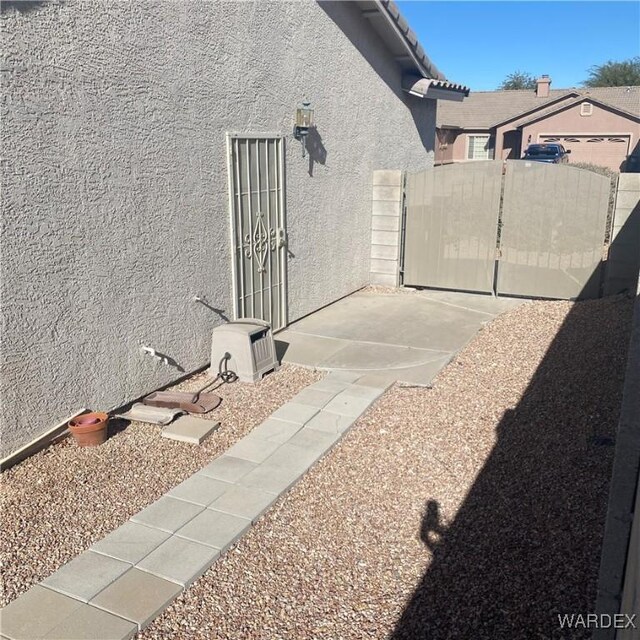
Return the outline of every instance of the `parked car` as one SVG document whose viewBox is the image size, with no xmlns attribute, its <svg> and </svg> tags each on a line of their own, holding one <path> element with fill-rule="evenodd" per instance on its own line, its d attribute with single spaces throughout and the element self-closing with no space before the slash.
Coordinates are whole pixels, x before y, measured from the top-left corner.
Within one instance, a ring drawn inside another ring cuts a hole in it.
<svg viewBox="0 0 640 640">
<path fill-rule="evenodd" d="M 546 163 L 564 164 L 569 162 L 568 154 L 572 152 L 566 149 L 560 144 L 554 144 L 548 143 L 546 144 L 532 144 L 528 146 L 522 159 L 527 160 Z"/>
<path fill-rule="evenodd" d="M 627 156 L 624 164 L 623 172 L 628 173 L 640 173 L 640 154 L 633 154 Z"/>
</svg>

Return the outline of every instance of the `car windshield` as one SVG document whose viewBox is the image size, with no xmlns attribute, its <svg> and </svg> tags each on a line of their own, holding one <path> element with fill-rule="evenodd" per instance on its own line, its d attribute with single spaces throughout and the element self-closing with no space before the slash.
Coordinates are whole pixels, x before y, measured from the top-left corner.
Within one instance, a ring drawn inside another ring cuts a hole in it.
<svg viewBox="0 0 640 640">
<path fill-rule="evenodd" d="M 560 150 L 557 146 L 547 145 L 538 145 L 529 147 L 526 151 L 526 155 L 532 157 L 554 157 L 560 154 Z"/>
</svg>

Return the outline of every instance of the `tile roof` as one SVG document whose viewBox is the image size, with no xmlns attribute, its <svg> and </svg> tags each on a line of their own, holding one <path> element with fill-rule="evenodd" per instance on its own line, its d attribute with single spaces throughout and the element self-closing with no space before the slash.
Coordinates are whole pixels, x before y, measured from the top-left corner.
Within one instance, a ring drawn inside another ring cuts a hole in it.
<svg viewBox="0 0 640 640">
<path fill-rule="evenodd" d="M 544 112 L 552 112 L 559 100 L 566 96 L 590 96 L 604 103 L 640 117 L 640 86 L 627 87 L 572 88 L 551 90 L 548 98 L 538 98 L 534 90 L 496 91 L 488 92 L 472 92 L 463 102 L 457 103 L 439 102 L 437 112 L 437 126 L 455 126 L 468 129 L 473 128 L 486 129 L 517 116 L 537 109 L 541 106 L 548 105 Z"/>
</svg>

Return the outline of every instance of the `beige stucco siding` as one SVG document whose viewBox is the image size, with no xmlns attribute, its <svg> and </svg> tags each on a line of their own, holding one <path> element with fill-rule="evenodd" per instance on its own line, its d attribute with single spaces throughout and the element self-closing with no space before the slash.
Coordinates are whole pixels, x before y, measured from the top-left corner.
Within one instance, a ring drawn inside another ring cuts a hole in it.
<svg viewBox="0 0 640 640">
<path fill-rule="evenodd" d="M 3 341 L 0 351 L 3 455 L 14 450 L 82 406 L 108 410 L 173 380 L 182 373 L 141 353 L 143 343 L 167 355 L 187 372 L 207 363 L 211 329 L 233 313 L 225 132 L 285 134 L 285 167 L 288 244 L 289 319 L 294 320 L 366 284 L 369 276 L 371 185 L 373 169 L 420 169 L 433 163 L 435 103 L 402 94 L 399 67 L 353 3 L 176 1 L 84 2 L 69 0 L 59 3 L 27 3 L 3 7 L 3 210 L 1 278 Z M 296 105 L 305 97 L 314 103 L 317 127 L 316 152 L 303 160 L 301 146 L 291 135 Z M 192 301 L 195 295 L 205 298 L 218 313 Z"/>
<path fill-rule="evenodd" d="M 522 127 L 523 152 L 528 143 L 536 143 L 549 136 L 572 137 L 579 141 L 562 141 L 565 147 L 572 150 L 570 162 L 591 162 L 619 170 L 627 154 L 635 147 L 640 135 L 640 119 L 634 119 L 593 104 L 592 115 L 588 116 L 580 115 L 582 105 L 578 104 L 538 121 Z M 628 143 L 613 142 L 608 139 L 628 138 Z M 588 142 L 592 139 L 603 138 L 602 142 Z"/>
</svg>

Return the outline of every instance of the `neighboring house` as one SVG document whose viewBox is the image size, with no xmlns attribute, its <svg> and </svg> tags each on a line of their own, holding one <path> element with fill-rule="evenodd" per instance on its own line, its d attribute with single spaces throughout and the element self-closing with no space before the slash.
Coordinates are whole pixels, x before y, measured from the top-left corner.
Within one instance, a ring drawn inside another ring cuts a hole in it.
<svg viewBox="0 0 640 640">
<path fill-rule="evenodd" d="M 542 76 L 537 82 L 536 90 L 474 92 L 462 103 L 444 103 L 437 108 L 436 165 L 473 160 L 521 158 L 529 143 L 558 142 L 571 151 L 570 163 L 586 162 L 619 170 L 623 169 L 627 155 L 640 152 L 640 87 L 610 87 L 550 90 L 550 77 Z"/>
<path fill-rule="evenodd" d="M 101 411 L 120 406 L 208 363 L 212 327 L 234 317 L 259 316 L 271 321 L 277 330 L 369 283 L 372 172 L 377 169 L 421 169 L 432 164 L 437 99 L 461 100 L 469 89 L 445 82 L 392 2 L 373 0 L 358 2 L 118 2 L 66 0 L 58 2 L 2 2 L 3 48 L 3 219 L 2 223 L 0 389 L 2 400 L 2 455 L 10 454 L 83 406 Z M 292 134 L 296 108 L 307 98 L 313 104 L 316 127 L 308 134 L 306 155 Z M 154 359 L 142 346 L 160 355 Z"/>
</svg>

